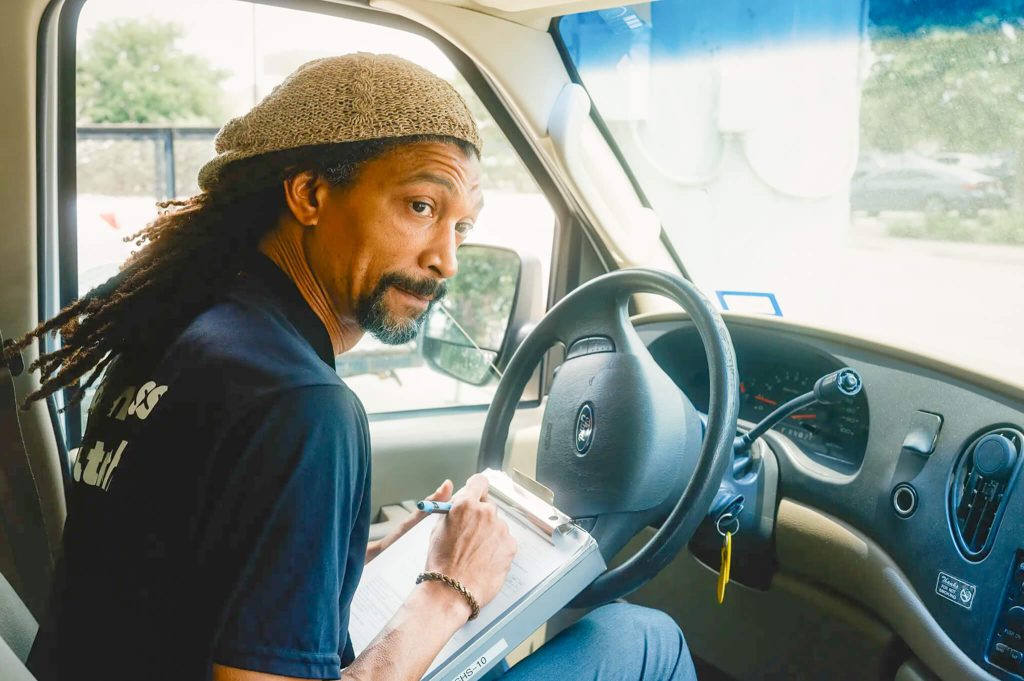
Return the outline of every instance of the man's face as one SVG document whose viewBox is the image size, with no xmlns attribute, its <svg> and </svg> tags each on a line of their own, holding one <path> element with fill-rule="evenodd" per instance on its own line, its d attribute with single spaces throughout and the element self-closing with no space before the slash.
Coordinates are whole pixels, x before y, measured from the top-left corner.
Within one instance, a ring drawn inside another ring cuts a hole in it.
<svg viewBox="0 0 1024 681">
<path fill-rule="evenodd" d="M 457 146 L 445 143 L 423 142 L 400 146 L 363 165 L 350 187 L 331 188 L 319 207 L 317 224 L 304 241 L 307 261 L 345 324 L 354 323 L 386 343 L 399 344 L 414 339 L 429 307 L 444 295 L 445 281 L 457 273 L 456 253 L 482 209 L 481 169 L 476 155 L 466 156 Z"/>
</svg>

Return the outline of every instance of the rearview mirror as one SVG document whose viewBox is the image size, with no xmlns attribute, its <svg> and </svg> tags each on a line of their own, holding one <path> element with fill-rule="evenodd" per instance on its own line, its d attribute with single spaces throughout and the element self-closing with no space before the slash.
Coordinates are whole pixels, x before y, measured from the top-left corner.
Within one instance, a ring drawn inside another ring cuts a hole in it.
<svg viewBox="0 0 1024 681">
<path fill-rule="evenodd" d="M 518 253 L 509 249 L 482 245 L 465 245 L 458 250 L 459 272 L 450 280 L 447 297 L 432 308 L 425 325 L 422 345 L 424 358 L 434 369 L 474 385 L 484 385 L 495 378 L 514 350 L 520 330 L 529 319 L 533 296 L 521 295 L 524 278 L 524 262 Z M 539 272 L 528 266 L 527 290 L 533 290 L 532 284 L 539 283 Z"/>
</svg>

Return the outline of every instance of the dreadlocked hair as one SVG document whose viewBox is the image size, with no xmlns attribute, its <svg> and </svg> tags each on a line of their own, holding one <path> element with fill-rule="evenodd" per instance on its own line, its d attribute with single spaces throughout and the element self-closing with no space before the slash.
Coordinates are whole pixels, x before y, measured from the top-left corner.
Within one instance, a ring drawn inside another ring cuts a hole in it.
<svg viewBox="0 0 1024 681">
<path fill-rule="evenodd" d="M 90 371 L 84 383 L 74 389 L 67 403 L 75 404 L 115 358 L 130 354 L 157 355 L 200 313 L 215 303 L 258 253 L 258 243 L 276 225 L 286 206 L 282 184 L 286 178 L 311 170 L 335 186 L 351 186 L 361 165 L 400 145 L 417 142 L 443 142 L 457 145 L 468 157 L 477 155 L 475 148 L 463 140 L 440 136 L 413 136 L 314 146 L 270 153 L 228 164 L 213 187 L 188 199 L 158 202 L 159 216 L 142 230 L 124 239 L 138 245 L 115 276 L 85 294 L 20 339 L 9 341 L 3 349 L 1 366 L 44 334 L 60 335 L 61 347 L 41 354 L 28 368 L 40 372 L 41 387 L 26 398 L 23 408 L 64 388 L 72 387 Z"/>
</svg>

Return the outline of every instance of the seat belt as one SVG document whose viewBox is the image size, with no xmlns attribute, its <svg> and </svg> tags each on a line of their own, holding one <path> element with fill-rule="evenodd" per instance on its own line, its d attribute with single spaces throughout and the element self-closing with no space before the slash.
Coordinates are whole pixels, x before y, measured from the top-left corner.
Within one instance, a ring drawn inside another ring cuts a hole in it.
<svg viewBox="0 0 1024 681">
<path fill-rule="evenodd" d="M 12 372 L 20 373 L 23 368 L 20 356 L 16 356 L 9 367 L 0 362 L 0 520 L 12 550 L 15 575 L 8 575 L 9 580 L 37 620 L 42 617 L 53 575 L 53 561 L 37 486 L 23 438 L 18 415 L 19 409 Z M 0 348 L 5 344 L 0 334 Z"/>
</svg>

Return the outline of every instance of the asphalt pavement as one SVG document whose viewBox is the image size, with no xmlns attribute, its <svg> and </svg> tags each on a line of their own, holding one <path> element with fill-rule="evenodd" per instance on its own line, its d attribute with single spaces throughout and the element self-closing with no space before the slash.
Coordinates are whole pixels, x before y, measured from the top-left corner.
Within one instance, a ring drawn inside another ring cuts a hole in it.
<svg viewBox="0 0 1024 681">
<path fill-rule="evenodd" d="M 847 244 L 833 265 L 848 276 L 848 285 L 827 287 L 830 295 L 827 304 L 816 304 L 818 319 L 837 328 L 943 359 L 1024 387 L 1024 246 L 966 243 L 887 237 L 883 219 L 866 218 L 855 220 Z M 802 291 L 805 296 L 821 296 L 821 289 Z"/>
</svg>

